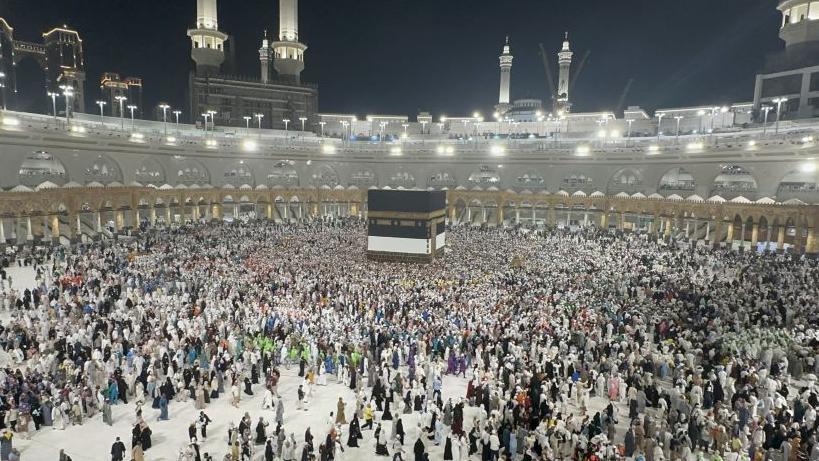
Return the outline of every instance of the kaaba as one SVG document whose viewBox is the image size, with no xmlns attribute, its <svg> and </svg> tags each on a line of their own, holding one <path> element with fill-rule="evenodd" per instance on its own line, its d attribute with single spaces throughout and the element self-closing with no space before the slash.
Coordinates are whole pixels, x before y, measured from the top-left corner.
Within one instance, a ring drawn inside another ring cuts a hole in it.
<svg viewBox="0 0 819 461">
<path fill-rule="evenodd" d="M 441 191 L 369 190 L 368 195 L 368 235 L 367 256 L 370 260 L 412 262 L 429 262 L 442 252 L 446 243 L 445 225 L 446 209 L 446 193 Z"/>
</svg>

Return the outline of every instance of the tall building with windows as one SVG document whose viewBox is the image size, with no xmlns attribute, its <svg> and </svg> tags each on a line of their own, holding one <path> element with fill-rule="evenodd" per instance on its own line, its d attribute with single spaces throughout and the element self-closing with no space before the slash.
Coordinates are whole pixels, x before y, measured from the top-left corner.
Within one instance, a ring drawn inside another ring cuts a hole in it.
<svg viewBox="0 0 819 461">
<path fill-rule="evenodd" d="M 228 35 L 219 30 L 217 7 L 217 0 L 197 0 L 197 14 L 195 28 L 188 30 L 192 48 L 191 55 L 196 67 L 190 75 L 190 112 L 193 120 L 201 120 L 201 115 L 213 110 L 215 126 L 245 126 L 245 117 L 261 114 L 262 128 L 285 128 L 300 129 L 301 125 L 295 122 L 302 118 L 312 119 L 318 108 L 318 89 L 316 85 L 301 82 L 301 73 L 304 68 L 304 56 L 307 46 L 300 42 L 298 34 L 298 0 L 282 0 L 280 4 L 279 33 L 276 41 L 269 41 L 265 32 L 259 52 L 260 64 L 260 74 L 258 78 L 239 77 L 231 75 L 225 64 L 230 61 L 225 50 L 235 50 L 235 45 Z"/>
<path fill-rule="evenodd" d="M 100 81 L 100 88 L 101 100 L 105 101 L 104 112 L 109 115 L 114 116 L 120 116 L 120 111 L 119 102 L 117 98 L 121 96 L 126 98 L 125 106 L 130 105 L 136 106 L 134 113 L 135 118 L 141 118 L 145 111 L 143 107 L 143 88 L 142 79 L 137 77 L 128 77 L 122 80 L 117 73 L 108 72 L 102 75 Z M 126 112 L 130 115 L 130 111 Z"/>
<path fill-rule="evenodd" d="M 754 96 L 754 107 L 758 114 L 765 105 L 774 107 L 774 111 L 779 110 L 782 118 L 807 118 L 819 115 L 819 0 L 780 0 L 777 8 L 782 14 L 779 36 L 785 43 L 784 49 L 768 56 L 764 67 L 756 77 Z"/>
</svg>

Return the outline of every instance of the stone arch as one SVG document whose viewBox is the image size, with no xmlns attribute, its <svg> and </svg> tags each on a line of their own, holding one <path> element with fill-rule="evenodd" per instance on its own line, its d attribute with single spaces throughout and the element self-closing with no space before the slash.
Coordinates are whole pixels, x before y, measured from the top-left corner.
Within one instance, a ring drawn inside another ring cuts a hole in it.
<svg viewBox="0 0 819 461">
<path fill-rule="evenodd" d="M 472 171 L 469 175 L 466 182 L 469 187 L 480 187 L 484 189 L 491 187 L 501 188 L 501 177 L 496 168 L 489 165 L 480 165 L 477 169 Z"/>
<path fill-rule="evenodd" d="M 310 182 L 313 187 L 334 188 L 339 185 L 339 176 L 335 169 L 328 165 L 322 165 L 313 170 L 310 178 Z"/>
<path fill-rule="evenodd" d="M 741 166 L 733 164 L 720 165 L 720 172 L 714 179 L 711 186 L 711 191 L 710 195 L 719 195 L 726 199 L 731 199 L 740 196 L 746 196 L 746 198 L 751 198 L 755 196 L 757 191 L 757 182 L 755 177 L 745 168 Z"/>
<path fill-rule="evenodd" d="M 107 184 L 113 182 L 122 182 L 122 172 L 117 162 L 109 156 L 105 154 L 100 154 L 90 162 L 83 172 L 85 182 L 98 182 L 103 184 Z"/>
<path fill-rule="evenodd" d="M 642 191 L 643 187 L 643 177 L 642 172 L 638 169 L 627 167 L 628 168 L 623 168 L 614 173 L 610 179 L 607 188 L 607 194 L 614 195 L 623 192 L 630 194 Z"/>
<path fill-rule="evenodd" d="M 591 192 L 594 187 L 594 182 L 591 176 L 583 173 L 573 172 L 561 178 L 560 189 L 564 190 L 570 193 L 577 192 L 575 191 Z"/>
<path fill-rule="evenodd" d="M 532 169 L 528 169 L 517 174 L 513 179 L 515 189 L 524 190 L 546 190 L 546 180 L 542 174 Z"/>
<path fill-rule="evenodd" d="M 270 187 L 281 187 L 285 188 L 298 187 L 300 182 L 299 174 L 295 167 L 294 168 L 295 162 L 290 160 L 282 160 L 275 163 L 267 175 L 267 182 Z"/>
<path fill-rule="evenodd" d="M 450 169 L 437 169 L 428 172 L 426 176 L 426 186 L 438 189 L 455 189 L 458 185 L 456 176 Z"/>
<path fill-rule="evenodd" d="M 193 184 L 210 184 L 210 173 L 202 163 L 193 159 L 182 159 L 177 162 L 176 180 L 178 184 L 190 185 Z"/>
<path fill-rule="evenodd" d="M 397 170 L 387 178 L 387 185 L 392 188 L 399 188 L 408 189 L 415 188 L 416 184 L 416 179 L 414 174 L 404 168 L 400 168 Z"/>
<path fill-rule="evenodd" d="M 810 203 L 816 202 L 819 197 L 819 172 L 815 171 L 810 171 L 792 170 L 785 175 L 779 182 L 777 187 L 776 198 L 781 201 L 792 199 L 798 199 Z"/>
<path fill-rule="evenodd" d="M 64 185 L 68 180 L 68 174 L 64 164 L 58 159 L 48 152 L 39 150 L 33 152 L 23 160 L 18 171 L 18 176 L 20 184 L 31 187 L 34 187 L 46 181 L 52 182 L 58 185 Z"/>
<path fill-rule="evenodd" d="M 230 163 L 223 173 L 223 184 L 228 184 L 236 186 L 234 187 L 239 187 L 246 184 L 252 187 L 255 186 L 255 182 L 252 168 L 243 160 L 237 160 Z"/>
<path fill-rule="evenodd" d="M 349 186 L 355 186 L 361 189 L 366 189 L 371 187 L 378 186 L 378 177 L 374 170 L 368 167 L 364 167 L 353 171 L 350 175 L 348 183 Z"/>
<path fill-rule="evenodd" d="M 663 194 L 677 194 L 684 197 L 692 195 L 696 188 L 696 182 L 692 174 L 682 167 L 676 167 L 665 172 L 661 178 L 658 185 L 658 191 Z"/>
<path fill-rule="evenodd" d="M 166 182 L 166 177 L 164 169 L 158 161 L 149 158 L 142 161 L 136 169 L 134 173 L 134 180 L 142 184 L 159 186 Z"/>
</svg>

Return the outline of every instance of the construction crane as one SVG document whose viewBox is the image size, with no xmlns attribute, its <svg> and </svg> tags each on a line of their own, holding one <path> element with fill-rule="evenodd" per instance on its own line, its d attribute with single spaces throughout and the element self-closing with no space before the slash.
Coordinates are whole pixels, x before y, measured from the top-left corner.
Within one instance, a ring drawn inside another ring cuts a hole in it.
<svg viewBox="0 0 819 461">
<path fill-rule="evenodd" d="M 615 110 L 615 113 L 618 114 L 623 110 L 624 103 L 632 85 L 634 82 L 634 78 L 629 78 L 622 92 Z"/>
<path fill-rule="evenodd" d="M 577 67 L 573 77 L 571 79 L 569 87 L 569 94 L 573 94 L 573 90 L 576 83 L 588 59 L 590 54 L 588 49 L 584 54 Z"/>
<path fill-rule="evenodd" d="M 540 43 L 539 46 L 540 53 L 545 71 L 547 79 L 547 87 L 549 98 L 551 102 L 553 108 L 556 100 L 556 88 L 549 63 L 549 58 L 542 43 Z"/>
</svg>

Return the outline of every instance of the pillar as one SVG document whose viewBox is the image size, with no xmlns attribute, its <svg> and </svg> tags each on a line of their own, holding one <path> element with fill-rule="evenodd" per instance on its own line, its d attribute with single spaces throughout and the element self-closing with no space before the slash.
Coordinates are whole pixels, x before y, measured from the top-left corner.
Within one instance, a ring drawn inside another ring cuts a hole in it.
<svg viewBox="0 0 819 461">
<path fill-rule="evenodd" d="M 744 248 L 745 241 L 746 227 L 746 222 L 743 220 L 741 223 L 740 232 L 741 230 L 740 241 L 740 248 Z"/>
<path fill-rule="evenodd" d="M 149 224 L 153 227 L 156 223 L 156 210 L 153 206 L 149 208 Z"/>
<path fill-rule="evenodd" d="M 472 215 L 471 206 L 468 205 L 467 208 L 467 222 L 471 224 L 472 220 Z"/>
<path fill-rule="evenodd" d="M 798 253 L 800 253 L 804 247 L 803 242 L 802 230 L 801 226 L 797 223 L 795 227 L 794 250 Z"/>
<path fill-rule="evenodd" d="M 772 223 L 768 222 L 766 222 L 767 232 L 767 234 L 765 246 L 765 251 L 770 250 L 771 241 L 772 235 Z"/>
<path fill-rule="evenodd" d="M 685 237 L 687 241 L 690 237 L 690 220 L 686 219 L 685 222 L 686 223 L 685 230 Z"/>
<path fill-rule="evenodd" d="M 450 206 L 448 212 L 449 210 L 449 222 L 450 224 L 454 224 L 455 223 L 456 215 L 456 209 L 454 206 Z"/>
<path fill-rule="evenodd" d="M 102 232 L 102 223 L 101 214 L 98 210 L 97 212 L 95 212 L 96 231 L 98 234 Z"/>
<path fill-rule="evenodd" d="M 815 229 L 811 227 L 807 228 L 807 234 L 805 246 L 805 254 L 813 254 L 817 253 L 817 246 L 815 234 Z"/>
<path fill-rule="evenodd" d="M 58 215 L 50 215 L 51 225 L 51 238 L 54 240 L 59 240 L 60 234 L 60 224 Z"/>
<path fill-rule="evenodd" d="M 782 224 L 779 224 L 778 228 L 777 243 L 777 251 L 783 251 L 784 249 L 785 238 L 786 232 L 786 226 Z"/>
<path fill-rule="evenodd" d="M 266 206 L 266 218 L 269 220 L 273 220 L 274 214 L 273 204 L 271 203 L 267 203 Z M 284 219 L 286 220 L 286 207 L 285 210 L 283 218 Z"/>
<path fill-rule="evenodd" d="M 49 238 L 49 216 L 45 215 L 43 215 L 42 231 L 39 235 L 45 240 L 45 239 Z"/>
<path fill-rule="evenodd" d="M 117 231 L 122 231 L 126 224 L 125 219 L 125 214 L 123 210 L 120 210 L 116 211 L 115 216 Z"/>
<path fill-rule="evenodd" d="M 504 218 L 504 214 L 502 205 L 497 208 L 497 217 L 496 224 L 499 226 L 503 226 Z"/>
<path fill-rule="evenodd" d="M 665 238 L 667 238 L 671 236 L 672 226 L 672 222 L 670 217 L 665 218 L 665 227 L 664 232 L 663 234 Z"/>
<path fill-rule="evenodd" d="M 212 206 L 212 211 L 213 219 L 220 220 L 222 219 L 222 205 L 218 203 L 214 203 Z"/>
<path fill-rule="evenodd" d="M 583 227 L 589 226 L 588 225 L 588 212 L 584 212 L 583 219 Z"/>
<path fill-rule="evenodd" d="M 625 213 L 621 212 L 618 217 L 618 229 L 623 230 L 625 227 Z"/>
<path fill-rule="evenodd" d="M 1 216 L 0 219 L 0 244 L 5 244 L 6 242 L 6 238 L 4 226 L 4 221 L 5 221 Z"/>
<path fill-rule="evenodd" d="M 556 209 L 552 207 L 553 208 L 549 208 L 548 217 L 548 225 L 552 226 L 556 225 Z"/>
<path fill-rule="evenodd" d="M 717 220 L 715 224 L 715 231 L 716 233 L 714 241 L 714 246 L 715 248 L 721 246 L 723 227 L 724 229 L 724 221 L 720 220 Z"/>
<path fill-rule="evenodd" d="M 30 241 L 33 240 L 32 225 L 30 216 L 26 216 L 26 240 Z"/>
<path fill-rule="evenodd" d="M 567 227 L 571 226 L 572 216 L 571 208 L 568 212 L 567 210 L 567 216 L 566 225 Z"/>
<path fill-rule="evenodd" d="M 515 210 L 515 222 L 517 225 L 520 221 L 520 210 L 521 209 L 517 208 Z"/>
<path fill-rule="evenodd" d="M 751 249 L 754 250 L 758 244 L 759 224 L 757 221 L 754 221 L 752 227 L 751 245 Z"/>
<path fill-rule="evenodd" d="M 604 210 L 601 215 L 601 219 L 600 224 L 602 229 L 608 229 L 608 211 Z"/>
<path fill-rule="evenodd" d="M 82 236 L 82 232 L 81 219 L 79 214 L 78 214 L 74 216 L 74 218 L 76 222 L 76 232 L 75 237 L 79 240 Z"/>
<path fill-rule="evenodd" d="M 727 235 L 726 240 L 731 245 L 734 239 L 734 224 L 736 224 L 732 221 L 728 223 Z"/>
<path fill-rule="evenodd" d="M 706 220 L 706 227 L 705 240 L 706 242 L 710 241 L 710 232 L 711 222 L 710 220 Z"/>
<path fill-rule="evenodd" d="M 167 204 L 165 208 L 166 222 L 166 226 L 170 225 L 172 216 L 170 204 Z"/>
</svg>

